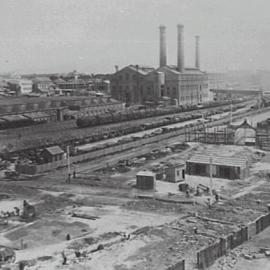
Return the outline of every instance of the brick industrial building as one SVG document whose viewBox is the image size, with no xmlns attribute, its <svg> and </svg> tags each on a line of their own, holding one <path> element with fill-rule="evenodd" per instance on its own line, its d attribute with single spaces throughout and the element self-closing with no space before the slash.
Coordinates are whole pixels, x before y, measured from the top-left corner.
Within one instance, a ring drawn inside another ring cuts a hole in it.
<svg viewBox="0 0 270 270">
<path fill-rule="evenodd" d="M 189 68 L 185 67 L 184 62 L 184 47 L 183 26 L 178 24 L 177 29 L 177 65 L 167 65 L 166 42 L 166 26 L 160 26 L 160 64 L 159 68 L 147 67 L 148 66 L 131 65 L 127 66 L 113 74 L 111 78 L 111 96 L 128 104 L 138 104 L 143 103 L 146 101 L 153 101 L 157 102 L 168 98 L 171 102 L 171 104 L 180 105 L 198 104 L 208 99 L 208 77 L 207 73 L 200 70 L 199 37 L 196 35 L 195 67 Z"/>
<path fill-rule="evenodd" d="M 13 119 L 19 119 L 19 117 L 29 117 L 32 119 L 39 119 L 47 121 L 53 121 L 62 120 L 65 114 L 69 109 L 73 107 L 77 109 L 79 113 L 90 115 L 94 115 L 104 113 L 108 111 L 118 111 L 123 109 L 124 104 L 109 97 L 75 96 L 60 97 L 54 96 L 56 97 L 45 97 L 41 98 L 37 97 L 28 98 L 26 97 L 8 97 L 0 99 L 0 120 L 3 119 L 6 121 L 10 121 Z"/>
</svg>

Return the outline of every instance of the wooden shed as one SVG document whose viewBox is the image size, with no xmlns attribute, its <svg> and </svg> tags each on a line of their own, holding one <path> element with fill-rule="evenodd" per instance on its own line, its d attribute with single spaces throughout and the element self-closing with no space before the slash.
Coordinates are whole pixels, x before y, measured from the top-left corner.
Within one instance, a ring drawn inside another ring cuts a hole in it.
<svg viewBox="0 0 270 270">
<path fill-rule="evenodd" d="M 243 179 L 249 176 L 249 164 L 248 159 L 244 158 L 234 157 L 224 157 L 218 156 L 212 157 L 204 155 L 195 155 L 186 161 L 186 173 L 190 175 L 196 175 L 210 177 L 210 166 L 212 166 L 212 176 L 218 178 L 222 178 L 234 180 L 235 179 Z"/>
<path fill-rule="evenodd" d="M 155 189 L 156 175 L 156 174 L 151 171 L 141 171 L 137 173 L 136 178 L 136 187 L 140 189 L 148 190 L 152 190 Z"/>
<path fill-rule="evenodd" d="M 179 182 L 184 180 L 185 178 L 185 164 L 183 163 L 170 163 L 165 167 L 164 172 L 165 170 L 165 180 L 169 182 Z"/>
<path fill-rule="evenodd" d="M 58 161 L 63 159 L 64 153 L 64 151 L 58 146 L 53 146 L 51 147 L 45 148 L 43 152 L 43 156 L 46 161 L 46 163 Z"/>
</svg>

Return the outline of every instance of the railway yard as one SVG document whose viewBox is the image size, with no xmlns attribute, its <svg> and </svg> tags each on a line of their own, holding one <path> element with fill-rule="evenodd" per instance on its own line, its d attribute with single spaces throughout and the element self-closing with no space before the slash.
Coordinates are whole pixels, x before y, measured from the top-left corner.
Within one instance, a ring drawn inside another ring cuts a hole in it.
<svg viewBox="0 0 270 270">
<path fill-rule="evenodd" d="M 158 116 L 129 121 L 123 121 L 119 123 L 114 123 L 98 126 L 88 127 L 81 129 L 78 128 L 75 120 L 70 120 L 59 122 L 51 122 L 34 126 L 23 127 L 12 129 L 0 130 L 0 136 L 1 140 L 0 147 L 2 151 L 7 148 L 10 151 L 14 151 L 22 149 L 36 148 L 40 146 L 58 144 L 63 144 L 63 142 L 76 142 L 80 141 L 93 142 L 100 140 L 103 140 L 108 137 L 115 137 L 126 134 L 137 132 L 145 129 L 149 129 L 155 127 L 159 127 L 167 125 L 171 123 L 183 122 L 189 120 L 202 117 L 202 114 L 219 114 L 225 110 L 229 112 L 230 108 L 227 101 L 226 105 L 213 106 L 213 108 L 199 109 L 191 111 L 176 113 L 168 115 Z M 237 102 L 233 108 L 242 107 L 246 104 L 250 104 L 250 101 L 246 101 L 242 102 Z"/>
<path fill-rule="evenodd" d="M 0 244 L 14 251 L 13 258 L 5 264 L 10 268 L 20 265 L 27 265 L 28 269 L 80 269 L 129 270 L 136 269 L 179 270 L 174 265 L 185 259 L 185 269 L 198 269 L 197 260 L 197 251 L 212 244 L 221 237 L 233 232 L 264 214 L 268 213 L 268 205 L 270 201 L 270 154 L 255 147 L 242 145 L 217 145 L 186 141 L 186 130 L 199 129 L 205 126 L 214 127 L 229 123 L 232 116 L 233 123 L 241 124 L 245 119 L 255 127 L 257 122 L 269 118 L 269 107 L 251 111 L 252 102 L 248 101 L 242 104 L 235 105 L 231 116 L 228 106 L 211 110 L 201 109 L 191 113 L 187 112 L 169 116 L 175 120 L 155 126 L 145 125 L 170 117 L 166 116 L 136 120 L 131 125 L 141 127 L 130 134 L 118 133 L 112 138 L 104 136 L 95 141 L 89 139 L 89 133 L 93 132 L 108 133 L 114 127 L 116 131 L 132 123 L 126 122 L 82 129 L 77 128 L 74 121 L 44 124 L 34 128 L 30 127 L 13 130 L 1 130 L 0 138 L 16 147 L 13 155 L 25 158 L 36 157 L 30 150 L 18 151 L 26 146 L 28 141 L 52 136 L 57 143 L 58 136 L 69 143 L 60 145 L 63 149 L 70 144 L 70 137 L 74 139 L 71 159 L 76 156 L 105 149 L 103 155 L 81 162 L 70 164 L 72 174 L 70 177 L 67 166 L 33 175 L 22 175 L 17 179 L 7 178 L 2 169 L 0 177 Z M 225 177 L 185 174 L 180 182 L 164 181 L 164 172 L 170 164 L 185 164 L 194 155 L 219 156 L 225 160 L 230 158 L 247 159 L 248 173 L 244 178 L 230 180 Z M 214 263 L 211 269 L 246 269 L 247 262 L 260 259 L 252 254 L 258 254 L 261 248 L 267 249 L 267 243 L 261 245 L 255 237 L 254 244 L 245 244 Z M 148 170 L 156 174 L 155 188 L 146 190 L 137 187 L 137 174 Z M 108 150 L 114 145 L 120 146 L 128 143 L 134 143 L 132 148 L 127 148 L 115 153 Z M 189 190 L 181 190 L 180 186 L 187 186 Z M 261 260 L 264 265 L 266 256 L 262 255 Z M 88 139 L 77 141 L 87 135 Z M 19 133 L 22 137 L 21 142 L 17 137 Z"/>
<path fill-rule="evenodd" d="M 238 1 L 232 5 L 218 1 L 125 1 L 40 1 L 27 5 L 22 1 L 14 0 L 1 4 L 0 81 L 0 270 L 270 270 L 270 99 L 269 38 L 269 4 L 265 1 L 255 4 Z"/>
</svg>

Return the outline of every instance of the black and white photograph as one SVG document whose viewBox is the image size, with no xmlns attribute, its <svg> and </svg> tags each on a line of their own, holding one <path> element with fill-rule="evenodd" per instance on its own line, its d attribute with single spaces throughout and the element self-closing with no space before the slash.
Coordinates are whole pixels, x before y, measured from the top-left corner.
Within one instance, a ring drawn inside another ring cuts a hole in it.
<svg viewBox="0 0 270 270">
<path fill-rule="evenodd" d="M 258 270 L 270 270 L 270 2 L 265 0 L 0 0 L 0 269 L 7 270 Z"/>
</svg>

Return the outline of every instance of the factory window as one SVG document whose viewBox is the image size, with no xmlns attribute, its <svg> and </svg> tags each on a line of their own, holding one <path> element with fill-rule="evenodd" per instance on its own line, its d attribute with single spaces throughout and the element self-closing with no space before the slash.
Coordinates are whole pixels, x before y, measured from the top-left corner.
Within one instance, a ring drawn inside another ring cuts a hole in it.
<svg viewBox="0 0 270 270">
<path fill-rule="evenodd" d="M 127 80 L 129 80 L 129 75 L 130 74 L 126 73 L 125 78 Z"/>
<path fill-rule="evenodd" d="M 135 73 L 132 77 L 134 81 L 138 79 L 138 77 Z"/>
<path fill-rule="evenodd" d="M 119 80 L 120 82 L 123 78 L 122 75 L 119 75 Z"/>
</svg>

